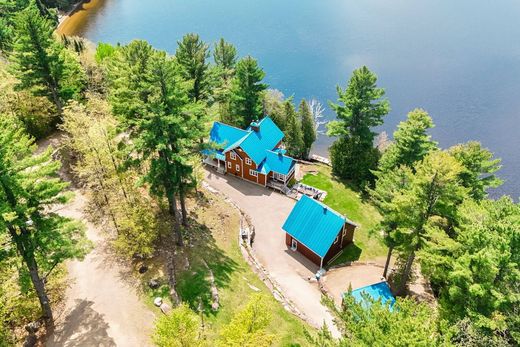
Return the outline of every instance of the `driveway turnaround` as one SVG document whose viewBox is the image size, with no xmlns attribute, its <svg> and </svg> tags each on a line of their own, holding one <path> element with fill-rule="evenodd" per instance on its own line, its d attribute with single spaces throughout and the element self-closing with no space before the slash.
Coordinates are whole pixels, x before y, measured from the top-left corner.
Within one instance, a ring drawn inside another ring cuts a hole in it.
<svg viewBox="0 0 520 347">
<path fill-rule="evenodd" d="M 281 227 L 295 204 L 295 200 L 268 189 L 229 175 L 221 175 L 210 169 L 206 173 L 206 181 L 209 185 L 218 190 L 229 198 L 251 217 L 256 232 L 253 247 L 255 254 L 272 278 L 277 282 L 287 298 L 292 301 L 295 305 L 307 318 L 309 323 L 316 327 L 321 327 L 325 322 L 335 337 L 339 336 L 339 332 L 333 322 L 333 318 L 329 311 L 321 304 L 321 292 L 315 282 L 310 282 L 308 278 L 313 278 L 319 268 L 299 253 L 289 250 L 285 244 L 285 234 Z"/>
</svg>

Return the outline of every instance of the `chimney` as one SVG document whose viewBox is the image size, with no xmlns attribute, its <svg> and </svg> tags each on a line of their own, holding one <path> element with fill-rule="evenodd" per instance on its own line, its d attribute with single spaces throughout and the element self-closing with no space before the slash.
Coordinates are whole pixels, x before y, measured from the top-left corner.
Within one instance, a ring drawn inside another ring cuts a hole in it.
<svg viewBox="0 0 520 347">
<path fill-rule="evenodd" d="M 251 122 L 250 126 L 253 131 L 258 132 L 260 129 L 259 125 L 258 120 Z"/>
</svg>

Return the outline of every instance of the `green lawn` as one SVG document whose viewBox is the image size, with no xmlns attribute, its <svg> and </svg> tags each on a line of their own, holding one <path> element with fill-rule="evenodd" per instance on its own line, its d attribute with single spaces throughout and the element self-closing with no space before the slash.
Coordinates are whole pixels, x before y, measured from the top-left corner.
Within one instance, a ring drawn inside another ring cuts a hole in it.
<svg viewBox="0 0 520 347">
<path fill-rule="evenodd" d="M 363 201 L 359 193 L 352 189 L 344 182 L 340 181 L 332 176 L 330 167 L 322 165 L 316 165 L 309 168 L 316 172 L 307 173 L 303 178 L 302 183 L 309 185 L 328 192 L 324 202 L 328 206 L 341 213 L 360 226 L 355 232 L 354 237 L 354 244 L 347 247 L 343 253 L 333 264 L 337 264 L 353 260 L 368 260 L 386 255 L 386 248 L 380 236 L 377 232 L 372 232 L 377 224 L 381 217 L 375 208 L 367 201 Z"/>
<path fill-rule="evenodd" d="M 271 314 L 272 320 L 268 331 L 276 336 L 275 346 L 308 346 L 303 334 L 303 329 L 313 330 L 302 321 L 285 310 L 280 303 L 276 301 L 268 289 L 251 269 L 242 256 L 238 243 L 239 213 L 216 195 L 205 192 L 203 198 L 191 201 L 192 220 L 190 231 L 192 238 L 192 247 L 186 247 L 190 264 L 190 268 L 184 271 L 179 271 L 177 289 L 180 296 L 196 311 L 199 306 L 199 302 L 203 302 L 204 316 L 208 341 L 214 341 L 222 327 L 230 321 L 234 313 L 245 305 L 251 296 L 257 292 L 249 286 L 257 288 L 264 294 L 272 310 Z M 213 272 L 220 299 L 220 308 L 216 313 L 211 310 L 210 282 L 204 260 Z"/>
</svg>

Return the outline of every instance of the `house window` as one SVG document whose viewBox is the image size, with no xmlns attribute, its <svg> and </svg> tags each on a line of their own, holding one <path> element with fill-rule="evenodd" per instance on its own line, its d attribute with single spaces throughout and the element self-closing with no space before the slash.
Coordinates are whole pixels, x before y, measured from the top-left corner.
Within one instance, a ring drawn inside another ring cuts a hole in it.
<svg viewBox="0 0 520 347">
<path fill-rule="evenodd" d="M 247 165 L 252 165 L 252 160 L 250 158 L 246 158 L 245 161 Z"/>
<path fill-rule="evenodd" d="M 252 169 L 250 169 L 249 172 L 250 175 L 256 177 L 258 176 L 258 172 Z"/>
<path fill-rule="evenodd" d="M 227 162 L 227 167 L 230 168 L 232 167 L 232 163 L 231 162 Z"/>
<path fill-rule="evenodd" d="M 233 152 L 231 152 L 230 154 L 230 158 L 233 160 L 236 160 L 236 154 Z"/>
<path fill-rule="evenodd" d="M 291 250 L 296 251 L 297 249 L 297 241 L 293 238 L 291 242 Z"/>
<path fill-rule="evenodd" d="M 238 164 L 236 164 L 236 171 L 240 171 L 240 165 Z"/>
</svg>

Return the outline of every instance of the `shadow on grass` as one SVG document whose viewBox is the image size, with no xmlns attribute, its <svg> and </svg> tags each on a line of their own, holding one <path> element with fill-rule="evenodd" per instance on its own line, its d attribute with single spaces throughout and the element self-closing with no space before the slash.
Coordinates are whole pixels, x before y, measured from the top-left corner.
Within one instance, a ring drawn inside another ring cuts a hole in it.
<svg viewBox="0 0 520 347">
<path fill-rule="evenodd" d="M 210 269 L 213 274 L 214 280 L 214 284 L 219 290 L 228 286 L 231 279 L 231 275 L 239 266 L 235 261 L 225 254 L 223 250 L 218 247 L 210 229 L 205 225 L 200 223 L 193 219 L 189 219 L 189 226 L 186 231 L 189 241 L 189 246 L 187 246 L 185 251 L 190 263 L 189 269 L 177 272 L 177 290 L 182 299 L 193 309 L 197 311 L 203 310 L 206 315 L 213 315 L 217 313 L 210 308 L 213 301 L 211 292 L 212 284 Z"/>
<path fill-rule="evenodd" d="M 331 264 L 329 265 L 336 265 L 359 260 L 362 252 L 362 250 L 357 244 L 353 243 L 352 243 L 345 247 L 345 248 L 340 256 Z"/>
</svg>

